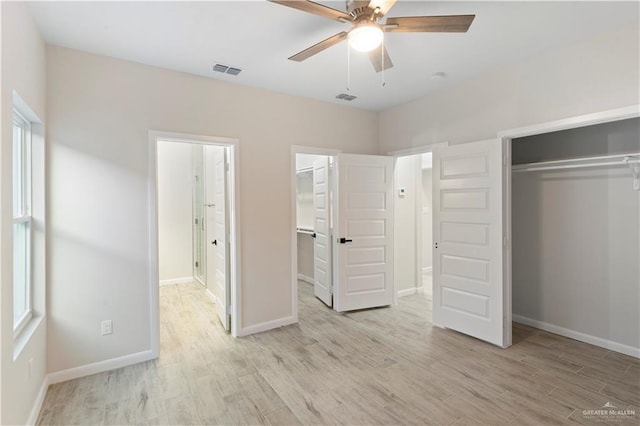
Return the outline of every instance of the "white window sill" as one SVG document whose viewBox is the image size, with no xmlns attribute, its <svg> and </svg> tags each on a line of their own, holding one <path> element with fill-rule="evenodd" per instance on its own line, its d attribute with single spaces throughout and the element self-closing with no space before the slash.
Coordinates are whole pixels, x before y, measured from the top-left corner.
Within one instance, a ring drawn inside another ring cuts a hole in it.
<svg viewBox="0 0 640 426">
<path fill-rule="evenodd" d="M 19 333 L 14 340 L 13 357 L 14 363 L 18 358 L 23 350 L 27 345 L 33 335 L 38 328 L 41 323 L 43 319 L 43 315 L 38 315 L 31 318 L 24 328 Z"/>
</svg>

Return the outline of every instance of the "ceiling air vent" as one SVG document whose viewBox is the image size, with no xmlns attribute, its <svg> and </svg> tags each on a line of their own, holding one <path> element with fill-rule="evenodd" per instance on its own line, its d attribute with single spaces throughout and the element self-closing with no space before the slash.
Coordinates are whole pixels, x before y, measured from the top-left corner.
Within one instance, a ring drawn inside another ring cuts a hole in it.
<svg viewBox="0 0 640 426">
<path fill-rule="evenodd" d="M 221 64 L 218 63 L 213 66 L 213 71 L 229 74 L 235 76 L 239 75 L 242 70 L 242 69 Z"/>
<path fill-rule="evenodd" d="M 343 93 L 340 94 L 336 96 L 337 99 L 341 99 L 347 101 L 352 101 L 358 97 L 351 95 Z"/>
</svg>

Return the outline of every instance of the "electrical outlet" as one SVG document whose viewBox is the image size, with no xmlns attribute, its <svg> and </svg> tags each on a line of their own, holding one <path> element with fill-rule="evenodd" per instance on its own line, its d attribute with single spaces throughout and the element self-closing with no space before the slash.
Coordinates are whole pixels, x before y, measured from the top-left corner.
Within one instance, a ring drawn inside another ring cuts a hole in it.
<svg viewBox="0 0 640 426">
<path fill-rule="evenodd" d="M 113 333 L 113 327 L 112 320 L 104 320 L 103 322 L 102 320 L 101 327 L 102 335 L 108 335 Z"/>
</svg>

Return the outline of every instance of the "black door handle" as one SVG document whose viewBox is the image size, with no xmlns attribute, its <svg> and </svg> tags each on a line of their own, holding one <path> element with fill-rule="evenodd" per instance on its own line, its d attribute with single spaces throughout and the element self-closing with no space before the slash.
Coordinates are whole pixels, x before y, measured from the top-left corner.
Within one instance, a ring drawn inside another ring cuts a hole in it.
<svg viewBox="0 0 640 426">
<path fill-rule="evenodd" d="M 316 234 L 315 232 L 310 236 L 315 239 L 317 235 Z"/>
<path fill-rule="evenodd" d="M 216 245 L 217 247 L 217 239 L 212 241 L 212 245 Z"/>
<path fill-rule="evenodd" d="M 354 241 L 352 239 L 340 238 L 339 241 L 340 244 L 343 244 Z"/>
</svg>

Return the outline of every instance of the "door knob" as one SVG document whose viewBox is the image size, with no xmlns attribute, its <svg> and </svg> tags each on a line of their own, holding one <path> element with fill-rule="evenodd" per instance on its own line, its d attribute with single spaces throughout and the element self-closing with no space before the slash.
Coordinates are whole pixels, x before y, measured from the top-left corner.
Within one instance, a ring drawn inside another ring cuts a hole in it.
<svg viewBox="0 0 640 426">
<path fill-rule="evenodd" d="M 340 244 L 343 244 L 354 241 L 352 239 L 340 238 L 339 241 Z"/>
<path fill-rule="evenodd" d="M 217 247 L 217 239 L 212 241 L 212 245 L 216 245 Z"/>
</svg>

